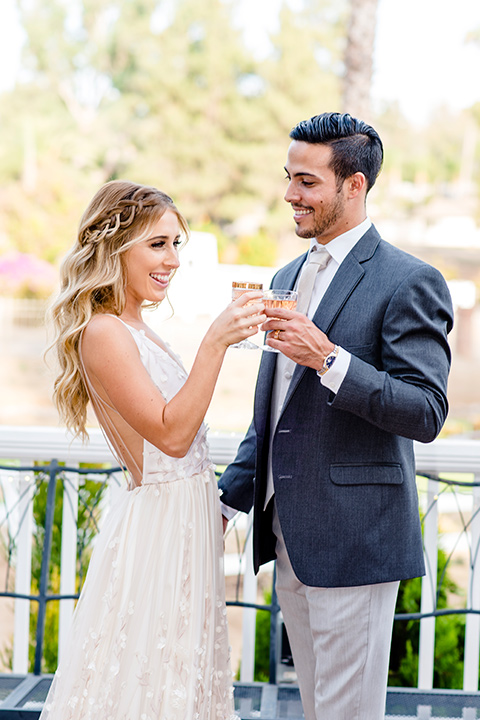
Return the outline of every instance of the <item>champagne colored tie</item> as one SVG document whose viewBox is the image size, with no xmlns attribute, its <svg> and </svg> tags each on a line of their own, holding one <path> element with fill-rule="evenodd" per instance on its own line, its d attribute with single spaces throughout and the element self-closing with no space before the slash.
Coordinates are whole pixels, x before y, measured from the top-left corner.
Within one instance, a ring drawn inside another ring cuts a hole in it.
<svg viewBox="0 0 480 720">
<path fill-rule="evenodd" d="M 307 263 L 302 272 L 297 289 L 298 297 L 296 311 L 302 313 L 307 314 L 308 309 L 313 291 L 317 274 L 321 270 L 325 268 L 331 259 L 331 255 L 324 247 L 311 251 Z"/>
</svg>

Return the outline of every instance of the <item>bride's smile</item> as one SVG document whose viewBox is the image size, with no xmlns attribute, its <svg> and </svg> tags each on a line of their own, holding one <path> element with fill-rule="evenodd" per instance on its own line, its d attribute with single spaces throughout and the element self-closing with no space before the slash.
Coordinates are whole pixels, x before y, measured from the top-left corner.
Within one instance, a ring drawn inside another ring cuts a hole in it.
<svg viewBox="0 0 480 720">
<path fill-rule="evenodd" d="M 125 254 L 126 286 L 126 302 L 129 309 L 138 308 L 146 300 L 152 302 L 161 302 L 164 298 L 174 272 L 179 266 L 178 249 L 182 242 L 181 231 L 177 217 L 173 211 L 166 210 L 159 220 L 152 227 L 147 238 L 134 244 Z"/>
</svg>

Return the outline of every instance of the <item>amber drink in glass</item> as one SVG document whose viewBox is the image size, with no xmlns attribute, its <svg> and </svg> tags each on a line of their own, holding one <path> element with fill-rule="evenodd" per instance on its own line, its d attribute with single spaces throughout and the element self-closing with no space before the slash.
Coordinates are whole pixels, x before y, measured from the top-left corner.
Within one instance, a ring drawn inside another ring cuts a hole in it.
<svg viewBox="0 0 480 720">
<path fill-rule="evenodd" d="M 257 290 L 259 291 L 263 290 L 263 283 L 245 282 L 234 282 L 232 284 L 232 300 L 235 300 L 243 294 L 243 293 Z M 256 344 L 247 339 L 246 340 L 241 341 L 230 346 L 230 347 L 238 349 L 253 349 L 257 350 L 261 348 Z M 246 304 L 248 305 L 259 301 L 256 300 Z"/>
<path fill-rule="evenodd" d="M 264 292 L 263 298 L 264 306 L 271 309 L 278 308 L 282 308 L 292 310 L 296 310 L 297 300 L 297 292 L 291 290 L 271 289 Z M 262 349 L 271 352 L 281 352 L 267 345 L 263 345 Z M 280 338 L 279 337 L 280 330 L 273 330 L 273 337 L 276 339 Z"/>
</svg>

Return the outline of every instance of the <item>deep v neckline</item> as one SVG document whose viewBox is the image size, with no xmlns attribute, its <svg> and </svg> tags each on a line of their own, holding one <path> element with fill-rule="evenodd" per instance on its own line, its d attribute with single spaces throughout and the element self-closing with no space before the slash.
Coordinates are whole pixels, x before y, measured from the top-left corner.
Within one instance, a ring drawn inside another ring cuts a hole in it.
<svg viewBox="0 0 480 720">
<path fill-rule="evenodd" d="M 167 347 L 163 347 L 156 342 L 146 334 L 146 331 L 142 329 L 138 329 L 132 326 L 127 323 L 124 323 L 130 328 L 131 328 L 137 332 L 145 339 L 150 342 L 153 346 L 159 350 L 165 355 L 171 359 L 182 371 L 184 370 L 183 366 L 175 356 L 169 351 Z"/>
<path fill-rule="evenodd" d="M 129 329 L 134 331 L 142 336 L 146 340 L 150 342 L 154 347 L 165 355 L 169 358 L 184 372 L 186 372 L 181 362 L 169 351 L 167 347 L 163 347 L 160 345 L 147 335 L 145 330 L 137 328 L 128 323 L 118 316 L 112 314 L 111 316 L 116 318 Z"/>
</svg>

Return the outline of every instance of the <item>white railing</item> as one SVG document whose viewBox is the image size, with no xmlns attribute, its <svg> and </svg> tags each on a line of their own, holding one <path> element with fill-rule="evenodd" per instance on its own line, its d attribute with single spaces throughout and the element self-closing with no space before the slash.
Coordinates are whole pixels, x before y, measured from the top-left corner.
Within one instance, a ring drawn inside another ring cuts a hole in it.
<svg viewBox="0 0 480 720">
<path fill-rule="evenodd" d="M 0 484 L 3 497 L 3 506 L 0 510 L 0 520 L 7 520 L 9 537 L 15 538 L 16 559 L 14 592 L 19 595 L 31 595 L 32 536 L 35 531 L 33 517 L 33 500 L 35 489 L 32 472 L 15 470 L 15 465 L 19 467 L 31 467 L 34 463 L 45 464 L 54 459 L 70 468 L 76 468 L 80 463 L 117 467 L 118 463 L 113 457 L 100 429 L 89 429 L 89 442 L 85 444 L 68 436 L 63 428 L 0 426 L 0 465 L 12 465 L 11 469 L 0 471 Z M 76 586 L 77 536 L 76 522 L 78 507 L 79 476 L 69 472 L 68 481 L 64 485 L 67 499 L 63 504 L 60 588 L 60 595 L 74 595 Z M 21 674 L 27 673 L 29 633 L 30 600 L 21 597 L 14 600 L 13 672 Z M 255 642 L 255 610 L 246 609 L 243 615 L 241 680 L 247 682 L 253 679 Z M 231 556 L 226 563 L 232 573 L 242 572 L 244 577 L 243 602 L 257 603 L 257 580 L 253 572 L 251 553 L 247 551 L 245 557 Z M 226 465 L 235 455 L 241 436 L 231 433 L 209 433 L 209 441 L 212 457 L 217 465 Z M 75 600 L 64 600 L 60 603 L 59 626 L 59 656 L 65 646 L 73 616 Z M 108 507 L 123 481 L 117 474 L 110 478 L 104 505 Z M 239 521 L 239 526 L 246 531 L 248 545 L 251 541 L 251 516 Z"/>
<path fill-rule="evenodd" d="M 468 576 L 466 585 L 467 597 L 466 608 L 476 611 L 480 611 L 480 461 L 480 440 L 438 440 L 431 444 L 425 445 L 417 443 L 415 449 L 417 472 L 435 476 L 445 477 L 453 473 L 465 491 L 453 499 L 460 511 L 470 516 L 461 534 L 457 536 L 457 542 L 463 539 L 469 546 Z M 446 485 L 430 476 L 425 496 L 420 496 L 425 514 L 424 525 L 424 541 L 426 565 L 426 574 L 422 580 L 421 614 L 432 613 L 436 611 L 437 581 L 437 567 L 439 540 L 439 518 L 442 512 L 448 511 L 452 498 L 443 492 Z M 463 690 L 477 692 L 479 684 L 480 615 L 474 612 L 466 615 Z M 433 687 L 435 634 L 435 615 L 420 620 L 420 636 L 418 688 L 428 690 Z"/>
<path fill-rule="evenodd" d="M 459 537 L 469 548 L 466 586 L 466 608 L 477 612 L 467 613 L 464 670 L 464 691 L 478 691 L 480 623 L 480 441 L 445 439 L 427 445 L 415 444 L 417 473 L 432 476 L 426 481 L 421 481 L 420 503 L 424 515 L 424 536 L 427 573 L 422 582 L 421 615 L 437 612 L 437 558 L 439 543 L 439 518 L 450 511 L 453 502 L 467 519 Z M 73 468 L 82 463 L 103 463 L 116 466 L 100 431 L 92 429 L 88 445 L 68 438 L 62 428 L 48 428 L 0 426 L 0 465 L 14 462 L 19 466 L 31 466 L 34 462 L 45 463 L 55 459 Z M 3 472 L 4 504 L 17 508 L 9 521 L 19 521 L 16 548 L 15 593 L 30 595 L 33 520 L 32 511 L 33 484 L 28 472 L 17 472 L 12 466 L 12 473 Z M 433 687 L 435 632 L 435 614 L 420 619 L 420 641 L 418 687 L 427 690 Z M 61 594 L 74 594 L 76 558 L 76 529 L 71 510 L 62 525 Z M 28 662 L 28 627 L 30 600 L 16 598 L 15 603 L 15 622 L 13 664 L 13 672 L 26 673 Z M 245 682 L 253 680 L 255 633 L 255 610 L 244 609 L 243 617 L 241 680 Z M 218 465 L 224 465 L 234 458 L 241 436 L 237 434 L 209 433 L 209 441 L 213 460 Z M 248 548 L 241 571 L 245 573 L 243 602 L 257 603 L 257 586 L 251 563 L 251 553 Z M 71 623 L 74 601 L 62 601 L 59 635 L 60 653 Z M 438 478 L 455 472 L 455 479 L 461 482 L 461 492 L 454 496 L 444 491 L 445 485 Z M 68 505 L 76 513 L 78 502 L 78 486 L 73 478 L 68 487 L 69 502 L 64 504 L 64 514 Z M 111 483 L 109 496 L 114 495 L 115 483 Z"/>
</svg>

